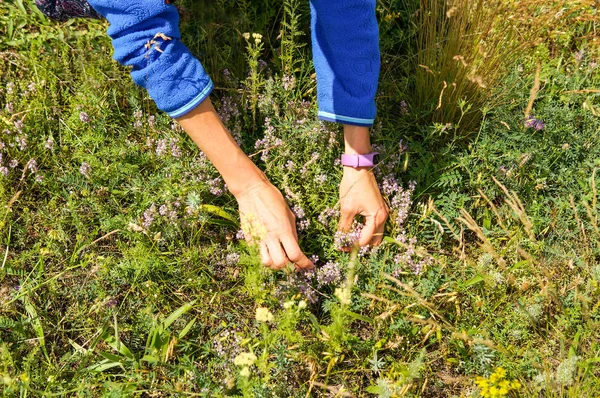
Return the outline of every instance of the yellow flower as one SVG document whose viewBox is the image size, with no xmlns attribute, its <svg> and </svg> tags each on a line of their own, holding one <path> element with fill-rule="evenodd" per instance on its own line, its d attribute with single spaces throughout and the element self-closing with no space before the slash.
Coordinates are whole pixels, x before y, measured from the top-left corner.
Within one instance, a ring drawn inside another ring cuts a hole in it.
<svg viewBox="0 0 600 398">
<path fill-rule="evenodd" d="M 234 364 L 238 366 L 249 366 L 253 365 L 257 358 L 253 353 L 249 352 L 245 352 L 238 355 L 234 358 Z"/>
<path fill-rule="evenodd" d="M 300 300 L 298 303 L 298 309 L 302 310 L 303 309 L 307 307 L 307 302 L 304 300 Z"/>
<path fill-rule="evenodd" d="M 250 38 L 250 33 L 246 32 L 241 35 L 247 40 L 251 39 Z"/>
<path fill-rule="evenodd" d="M 334 294 L 340 301 L 341 304 L 345 305 L 349 305 L 351 302 L 351 292 L 349 288 L 336 288 Z"/>
<path fill-rule="evenodd" d="M 273 315 L 268 308 L 262 307 L 257 307 L 256 312 L 255 319 L 260 322 L 269 322 L 273 321 L 274 317 Z"/>
<path fill-rule="evenodd" d="M 250 369 L 246 366 L 247 367 L 243 367 L 240 371 L 240 376 L 247 378 L 250 376 Z"/>
</svg>

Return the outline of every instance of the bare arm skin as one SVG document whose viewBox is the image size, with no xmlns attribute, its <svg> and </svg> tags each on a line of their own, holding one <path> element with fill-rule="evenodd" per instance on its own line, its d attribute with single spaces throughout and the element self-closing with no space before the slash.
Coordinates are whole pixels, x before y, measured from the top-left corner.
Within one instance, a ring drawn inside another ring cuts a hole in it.
<svg viewBox="0 0 600 398">
<path fill-rule="evenodd" d="M 339 230 L 348 230 L 351 226 L 355 216 L 360 214 L 365 217 L 365 224 L 358 242 L 360 246 L 368 245 L 375 246 L 382 243 L 384 227 L 388 214 L 388 207 L 381 195 L 375 178 L 369 167 L 352 168 L 354 167 L 344 166 L 343 178 L 340 184 L 340 196 L 341 216 L 339 224 Z M 344 125 L 345 154 L 366 154 L 372 151 L 368 127 Z"/>
<path fill-rule="evenodd" d="M 290 262 L 295 263 L 298 268 L 314 268 L 313 264 L 302 252 L 298 245 L 295 218 L 278 189 L 272 185 L 264 174 L 241 150 L 219 118 L 210 100 L 208 98 L 192 111 L 176 120 L 217 169 L 222 176 L 238 203 L 242 225 L 247 241 L 259 243 L 262 262 L 267 266 L 274 269 L 280 269 Z"/>
</svg>

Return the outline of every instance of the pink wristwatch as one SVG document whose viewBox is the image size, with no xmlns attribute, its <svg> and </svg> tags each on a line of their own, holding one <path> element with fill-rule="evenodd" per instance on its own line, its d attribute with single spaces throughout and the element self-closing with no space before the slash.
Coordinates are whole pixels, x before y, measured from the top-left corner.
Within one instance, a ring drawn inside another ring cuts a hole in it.
<svg viewBox="0 0 600 398">
<path fill-rule="evenodd" d="M 368 154 L 353 154 L 355 155 L 342 154 L 341 158 L 341 162 L 343 166 L 350 166 L 355 168 L 360 167 L 373 167 L 375 164 L 374 157 L 380 153 L 376 152 L 373 152 Z"/>
</svg>

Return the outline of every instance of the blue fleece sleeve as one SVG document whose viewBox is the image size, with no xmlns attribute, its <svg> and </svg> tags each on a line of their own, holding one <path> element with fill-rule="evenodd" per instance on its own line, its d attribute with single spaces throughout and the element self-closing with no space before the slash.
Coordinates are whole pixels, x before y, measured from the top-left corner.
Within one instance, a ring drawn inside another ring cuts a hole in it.
<svg viewBox="0 0 600 398">
<path fill-rule="evenodd" d="M 115 60 L 124 65 L 132 67 L 131 75 L 136 84 L 146 88 L 158 107 L 172 117 L 176 118 L 184 115 L 193 109 L 208 97 L 213 87 L 213 82 L 204 70 L 201 64 L 190 52 L 180 40 L 179 17 L 177 9 L 172 5 L 165 4 L 164 0 L 89 0 L 90 5 L 111 23 L 107 33 L 112 39 Z"/>
<path fill-rule="evenodd" d="M 376 113 L 375 96 L 377 88 L 380 66 L 380 58 L 378 28 L 376 16 L 376 0 L 310 0 L 311 12 L 312 46 L 314 64 L 317 77 L 317 93 L 319 110 L 318 115 L 319 119 L 361 126 L 369 126 L 373 124 Z"/>
</svg>

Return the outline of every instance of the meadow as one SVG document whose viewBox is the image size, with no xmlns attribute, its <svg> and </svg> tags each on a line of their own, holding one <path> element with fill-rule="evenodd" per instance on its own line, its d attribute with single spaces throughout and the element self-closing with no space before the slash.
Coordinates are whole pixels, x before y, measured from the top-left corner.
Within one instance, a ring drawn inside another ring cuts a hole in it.
<svg viewBox="0 0 600 398">
<path fill-rule="evenodd" d="M 338 189 L 343 138 L 339 125 L 317 121 L 316 85 L 310 52 L 309 5 L 304 0 L 178 1 L 184 42 L 202 62 L 216 84 L 211 99 L 235 139 L 282 192 L 297 218 L 300 245 L 318 265 L 313 272 L 273 271 L 263 266 L 255 248 L 244 243 L 235 200 L 214 168 L 177 124 L 157 109 L 145 91 L 134 85 L 127 70 L 114 62 L 105 20 L 49 21 L 27 0 L 0 1 L 0 396 L 128 397 L 600 397 L 600 235 L 598 185 L 600 162 L 600 17 L 594 0 L 378 0 L 382 60 L 377 117 L 371 138 L 382 159 L 374 171 L 391 212 L 381 247 L 340 252 Z"/>
</svg>

